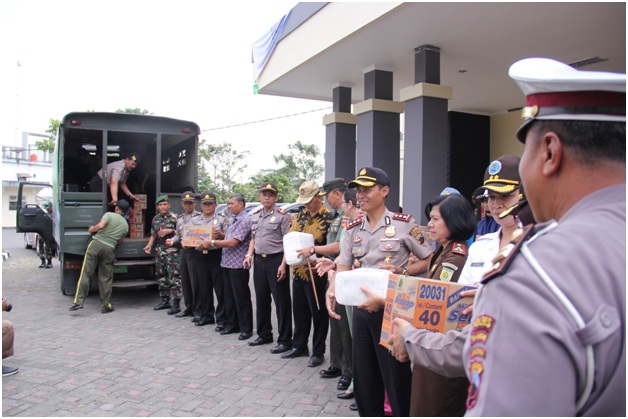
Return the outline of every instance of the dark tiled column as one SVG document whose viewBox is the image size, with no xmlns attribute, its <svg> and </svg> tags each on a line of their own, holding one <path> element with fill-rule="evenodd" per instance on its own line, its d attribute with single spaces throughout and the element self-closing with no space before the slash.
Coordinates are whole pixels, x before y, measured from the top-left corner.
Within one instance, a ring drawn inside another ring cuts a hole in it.
<svg viewBox="0 0 628 419">
<path fill-rule="evenodd" d="M 403 174 L 404 183 L 403 190 L 403 211 L 412 213 L 419 223 L 424 225 L 428 222 L 423 214 L 425 206 L 448 185 L 449 163 L 448 148 L 448 100 L 452 98 L 452 88 L 440 85 L 440 50 L 436 47 L 424 45 L 415 49 L 415 85 L 400 89 L 400 100 L 405 103 L 404 163 Z"/>
<path fill-rule="evenodd" d="M 347 181 L 354 179 L 356 171 L 356 128 L 357 120 L 356 116 L 351 113 L 351 88 L 342 86 L 338 86 L 333 88 L 333 113 L 324 116 L 323 120 L 323 124 L 326 128 L 325 165 L 325 180 L 337 177 L 343 178 Z"/>
<path fill-rule="evenodd" d="M 365 88 L 364 93 L 364 101 L 354 105 L 354 113 L 357 117 L 357 168 L 368 166 L 378 167 L 386 171 L 390 179 L 391 184 L 390 193 L 387 200 L 387 207 L 393 211 L 398 211 L 400 199 L 400 115 L 404 110 L 403 103 L 392 101 L 393 85 L 393 72 L 371 68 L 364 71 Z"/>
</svg>

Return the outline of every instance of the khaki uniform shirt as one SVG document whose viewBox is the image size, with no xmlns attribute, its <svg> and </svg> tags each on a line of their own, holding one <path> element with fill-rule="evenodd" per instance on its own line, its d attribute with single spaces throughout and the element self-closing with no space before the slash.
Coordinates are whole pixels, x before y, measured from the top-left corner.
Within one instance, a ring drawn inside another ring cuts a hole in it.
<svg viewBox="0 0 628 419">
<path fill-rule="evenodd" d="M 339 265 L 352 265 L 357 268 L 363 267 L 378 268 L 380 264 L 390 264 L 406 268 L 410 252 L 420 259 L 424 259 L 432 253 L 431 247 L 426 244 L 414 219 L 409 214 L 393 213 L 387 209 L 373 230 L 365 217 L 359 218 L 348 224 L 341 247 Z"/>
<path fill-rule="evenodd" d="M 585 197 L 568 210 L 557 224 L 538 225 L 532 237 L 515 243 L 508 255 L 498 255 L 491 271 L 485 274 L 480 290 L 476 296 L 471 331 L 464 347 L 464 361 L 470 385 L 466 416 L 626 416 L 626 185 L 618 185 L 597 191 Z M 579 412 L 575 403 L 585 387 L 587 364 L 586 345 L 593 345 L 595 380 L 589 400 Z M 546 282 L 549 277 L 571 302 L 586 326 L 582 330 Z M 541 276 L 526 257 L 522 249 L 531 254 L 546 274 Z"/>
<path fill-rule="evenodd" d="M 180 242 L 183 235 L 183 226 L 191 222 L 192 218 L 200 215 L 201 213 L 195 210 L 189 214 L 184 213 L 180 214 L 177 218 L 177 222 L 175 231 L 175 235 L 172 239 L 174 245 Z"/>
<path fill-rule="evenodd" d="M 255 240 L 254 247 L 255 254 L 274 254 L 283 252 L 283 237 L 289 232 L 292 220 L 290 215 L 275 205 L 267 214 L 263 208 L 251 214 L 253 239 Z"/>
<path fill-rule="evenodd" d="M 203 213 L 201 213 L 197 216 L 192 218 L 190 221 L 191 225 L 210 226 L 214 226 L 224 233 L 227 231 L 229 221 L 228 218 L 221 214 L 215 212 L 207 219 Z M 204 254 L 206 254 L 211 251 L 216 251 L 220 253 L 221 249 L 207 250 L 209 249 L 199 249 L 198 251 Z"/>
</svg>

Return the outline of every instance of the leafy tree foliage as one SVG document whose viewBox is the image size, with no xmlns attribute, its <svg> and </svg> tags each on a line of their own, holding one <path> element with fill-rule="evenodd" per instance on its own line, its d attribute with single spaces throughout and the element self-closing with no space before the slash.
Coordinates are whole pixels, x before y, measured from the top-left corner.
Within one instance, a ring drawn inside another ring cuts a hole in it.
<svg viewBox="0 0 628 419">
<path fill-rule="evenodd" d="M 48 139 L 37 140 L 35 144 L 38 150 L 52 152 L 54 151 L 55 143 L 60 124 L 60 120 L 51 118 L 49 121 L 48 129 L 45 132 L 50 135 Z"/>
<path fill-rule="evenodd" d="M 244 170 L 248 167 L 246 159 L 251 152 L 247 151 L 240 152 L 234 149 L 230 143 L 223 143 L 218 145 L 207 144 L 204 140 L 200 145 L 199 150 L 200 164 L 202 168 L 199 172 L 205 175 L 199 183 L 199 189 L 201 184 L 214 192 L 220 202 L 226 202 L 229 196 L 235 189 L 238 184 L 237 177 Z"/>
<path fill-rule="evenodd" d="M 119 113 L 133 114 L 140 115 L 153 115 L 155 114 L 149 111 L 149 110 L 137 108 L 125 108 L 123 109 L 118 109 L 114 112 Z"/>
</svg>

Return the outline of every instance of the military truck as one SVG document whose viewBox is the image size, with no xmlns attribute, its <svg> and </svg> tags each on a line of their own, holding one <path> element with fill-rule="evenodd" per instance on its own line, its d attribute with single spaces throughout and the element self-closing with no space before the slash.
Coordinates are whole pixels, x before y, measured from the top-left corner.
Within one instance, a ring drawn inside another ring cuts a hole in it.
<svg viewBox="0 0 628 419">
<path fill-rule="evenodd" d="M 74 296 L 89 238 L 88 227 L 97 223 L 105 212 L 113 210 L 106 186 L 99 192 L 90 191 L 90 182 L 99 169 L 132 153 L 138 153 L 141 157 L 139 166 L 132 170 L 126 183 L 132 194 L 143 198 L 146 202 L 141 217 L 130 220 L 134 225 L 133 233 L 117 246 L 114 267 L 114 287 L 156 284 L 154 256 L 146 254 L 143 250 L 149 240 L 151 220 L 155 214 L 155 200 L 158 195 L 168 194 L 174 212 L 180 212 L 180 197 L 183 191 L 196 190 L 197 183 L 198 153 L 200 127 L 194 122 L 163 117 L 119 113 L 77 112 L 66 115 L 61 122 L 53 160 L 53 210 L 50 218 L 40 206 L 23 202 L 22 192 L 24 187 L 42 186 L 21 182 L 18 191 L 17 232 L 36 232 L 43 237 L 54 237 L 58 245 L 61 293 Z M 133 205 L 134 201 L 119 190 L 118 198 L 127 200 Z"/>
</svg>

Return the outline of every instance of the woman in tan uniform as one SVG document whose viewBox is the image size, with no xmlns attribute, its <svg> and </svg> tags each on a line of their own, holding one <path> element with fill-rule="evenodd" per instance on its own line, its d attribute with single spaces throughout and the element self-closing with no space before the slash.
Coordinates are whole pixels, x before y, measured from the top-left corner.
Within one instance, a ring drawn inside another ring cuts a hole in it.
<svg viewBox="0 0 628 419">
<path fill-rule="evenodd" d="M 439 243 L 440 247 L 433 254 L 425 277 L 432 279 L 450 282 L 457 282 L 466 260 L 468 252 L 466 241 L 475 231 L 475 222 L 472 208 L 469 202 L 460 195 L 443 195 L 433 200 L 426 206 L 425 213 L 429 220 L 428 225 L 432 239 Z M 414 365 L 413 370 L 410 416 L 463 416 L 465 412 L 465 403 L 467 394 L 468 382 L 467 378 L 447 378 L 418 365 Z"/>
</svg>

